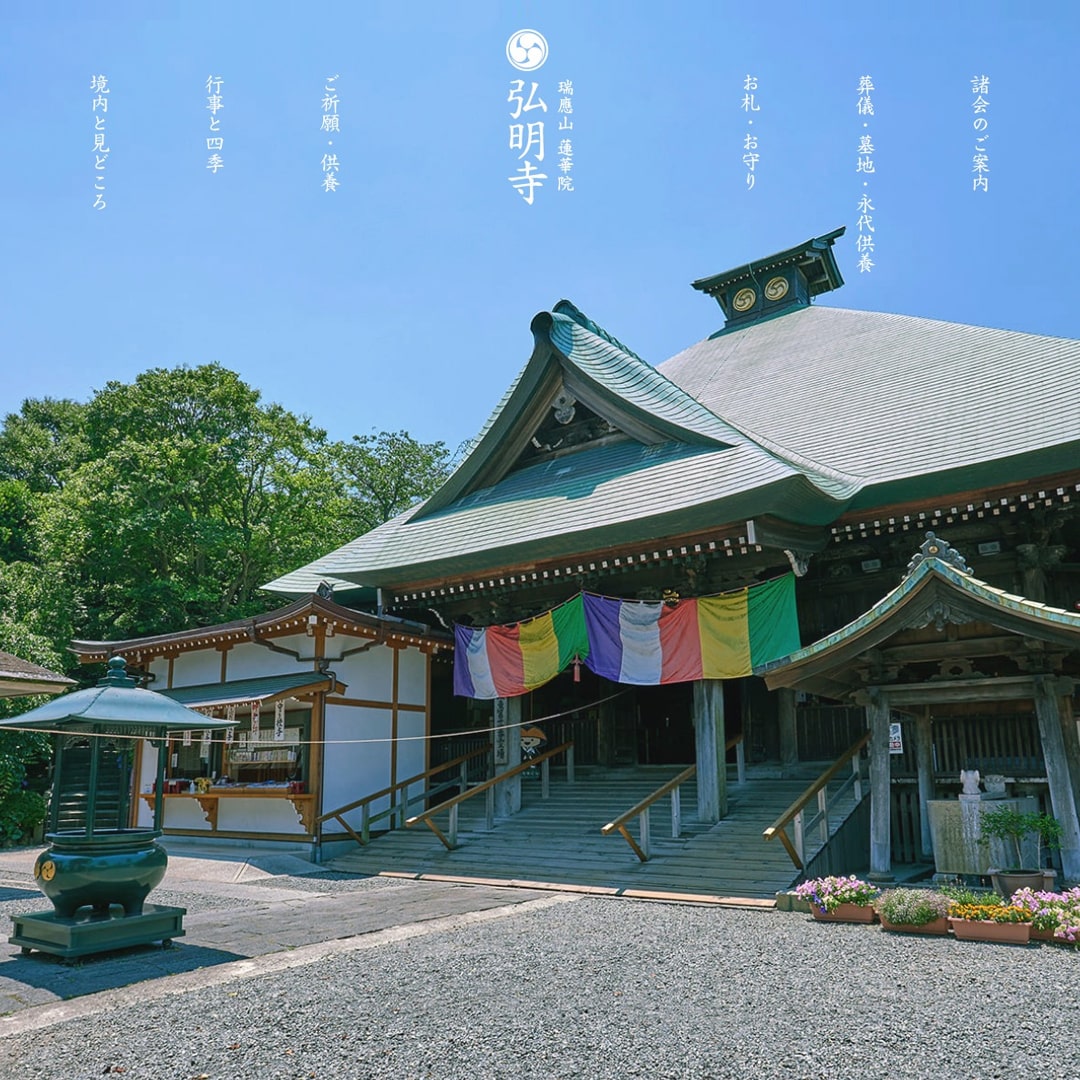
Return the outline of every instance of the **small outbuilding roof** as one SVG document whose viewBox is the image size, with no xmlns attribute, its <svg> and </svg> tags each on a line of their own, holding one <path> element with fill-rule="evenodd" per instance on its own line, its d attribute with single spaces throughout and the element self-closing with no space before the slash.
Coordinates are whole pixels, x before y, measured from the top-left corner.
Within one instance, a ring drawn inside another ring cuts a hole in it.
<svg viewBox="0 0 1080 1080">
<path fill-rule="evenodd" d="M 203 707 L 247 704 L 254 701 L 270 703 L 299 695 L 323 691 L 332 691 L 341 686 L 332 675 L 309 671 L 284 674 L 219 683 L 188 686 L 159 691 L 164 696 L 189 707 Z"/>
<path fill-rule="evenodd" d="M 9 653 L 0 651 L 0 697 L 10 697 L 40 694 L 55 694 L 75 685 L 75 681 L 39 665 L 24 660 Z"/>
</svg>

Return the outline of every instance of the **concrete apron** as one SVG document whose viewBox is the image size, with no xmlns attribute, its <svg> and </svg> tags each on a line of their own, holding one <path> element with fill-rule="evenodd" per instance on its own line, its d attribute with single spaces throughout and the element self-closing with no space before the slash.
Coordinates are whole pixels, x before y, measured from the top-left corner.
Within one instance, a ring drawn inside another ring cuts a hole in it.
<svg viewBox="0 0 1080 1080">
<path fill-rule="evenodd" d="M 170 855 L 166 874 L 159 887 L 178 889 L 192 882 L 256 883 L 264 879 L 282 875 L 303 876 L 321 873 L 325 869 L 296 854 L 284 853 L 272 847 L 214 848 L 175 843 L 167 838 L 161 841 Z M 44 846 L 0 851 L 0 880 L 7 875 L 32 876 L 35 861 Z M 43 894 L 42 901 L 48 903 Z"/>
</svg>

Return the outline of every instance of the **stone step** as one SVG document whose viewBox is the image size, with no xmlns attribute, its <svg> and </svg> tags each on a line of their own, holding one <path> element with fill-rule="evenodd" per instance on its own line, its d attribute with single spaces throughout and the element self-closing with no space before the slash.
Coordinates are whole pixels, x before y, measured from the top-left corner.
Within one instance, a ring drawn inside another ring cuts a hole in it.
<svg viewBox="0 0 1080 1080">
<path fill-rule="evenodd" d="M 365 847 L 328 863 L 332 869 L 363 874 L 391 873 L 434 874 L 491 879 L 543 881 L 621 889 L 648 888 L 660 891 L 765 897 L 790 886 L 798 875 L 780 841 L 765 842 L 761 834 L 807 787 L 805 779 L 765 777 L 729 784 L 729 816 L 715 826 L 696 820 L 696 790 L 693 783 L 682 785 L 682 833 L 671 838 L 670 798 L 661 799 L 650 808 L 651 859 L 641 864 L 620 835 L 601 836 L 600 828 L 644 798 L 674 774 L 659 770 L 642 775 L 626 772 L 617 776 L 580 776 L 574 786 L 553 775 L 548 801 L 540 797 L 539 781 L 529 777 L 523 786 L 522 812 L 487 829 L 482 796 L 460 805 L 457 848 L 449 852 L 426 826 L 391 830 Z M 830 808 L 830 825 L 834 831 L 854 805 L 851 796 Z M 448 814 L 436 814 L 436 823 L 445 833 Z M 812 853 L 817 841 L 817 829 L 806 838 Z M 638 840 L 638 821 L 628 822 L 630 834 Z"/>
</svg>

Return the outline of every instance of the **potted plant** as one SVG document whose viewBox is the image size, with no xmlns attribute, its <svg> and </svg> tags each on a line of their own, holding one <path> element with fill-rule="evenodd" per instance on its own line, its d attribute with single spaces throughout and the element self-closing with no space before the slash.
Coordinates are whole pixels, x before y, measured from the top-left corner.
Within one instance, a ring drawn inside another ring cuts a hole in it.
<svg viewBox="0 0 1080 1080">
<path fill-rule="evenodd" d="M 1023 889 L 1016 892 L 1011 899 L 1011 905 L 1022 907 L 1031 913 L 1032 919 L 1031 939 L 1066 944 L 1075 944 L 1080 938 L 1080 886 L 1061 893 L 1042 890 Z"/>
<path fill-rule="evenodd" d="M 852 876 L 845 877 L 830 876 L 806 881 L 795 889 L 796 896 L 808 901 L 814 918 L 820 921 L 872 923 L 877 915 L 872 904 L 879 893 L 876 886 Z"/>
<path fill-rule="evenodd" d="M 971 941 L 985 941 L 1014 944 L 1027 944 L 1030 939 L 1032 913 L 1023 907 L 1001 903 L 954 904 L 949 910 L 949 924 L 957 939 Z"/>
<path fill-rule="evenodd" d="M 874 904 L 883 929 L 896 932 L 944 935 L 948 933 L 949 926 L 947 918 L 952 901 L 942 893 L 926 889 L 908 888 L 895 888 L 882 893 Z"/>
<path fill-rule="evenodd" d="M 983 840 L 997 839 L 1005 843 L 1010 854 L 1015 860 L 1009 867 L 989 870 L 996 890 L 1004 897 L 1012 896 L 1016 891 L 1026 888 L 1039 891 L 1044 885 L 1043 847 L 1054 847 L 1059 844 L 1062 832 L 1061 824 L 1052 816 L 1040 813 L 1024 813 L 1006 804 L 981 813 L 981 833 Z M 1024 859 L 1024 842 L 1029 836 L 1035 838 L 1035 866 L 1026 866 Z"/>
</svg>

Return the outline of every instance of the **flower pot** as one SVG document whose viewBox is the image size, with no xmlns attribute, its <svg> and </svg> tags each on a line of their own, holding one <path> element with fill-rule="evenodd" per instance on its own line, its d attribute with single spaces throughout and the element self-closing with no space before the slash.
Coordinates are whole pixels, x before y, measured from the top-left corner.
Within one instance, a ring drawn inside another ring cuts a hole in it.
<svg viewBox="0 0 1080 1080">
<path fill-rule="evenodd" d="M 858 923 L 869 924 L 875 922 L 876 912 L 872 906 L 849 903 L 841 903 L 832 912 L 822 912 L 816 905 L 812 905 L 811 910 L 813 916 L 817 921 Z"/>
<path fill-rule="evenodd" d="M 948 922 L 957 939 L 968 941 L 981 941 L 1014 944 L 1028 944 L 1030 939 L 1031 924 L 1026 922 L 1018 923 L 1000 923 L 985 921 L 949 918 Z"/>
<path fill-rule="evenodd" d="M 1051 942 L 1055 941 L 1053 929 L 1037 929 L 1033 927 L 1030 933 L 1030 940 L 1034 941 Z"/>
<path fill-rule="evenodd" d="M 1037 891 L 1044 889 L 1044 875 L 1042 870 L 1022 870 L 1008 871 L 992 868 L 989 872 L 994 889 L 1002 896 L 1007 899 L 1020 889 L 1028 888 Z"/>
<path fill-rule="evenodd" d="M 949 919 L 941 917 L 924 924 L 900 924 L 892 923 L 880 914 L 879 919 L 883 929 L 892 932 L 931 935 L 946 935 L 949 930 Z"/>
</svg>

